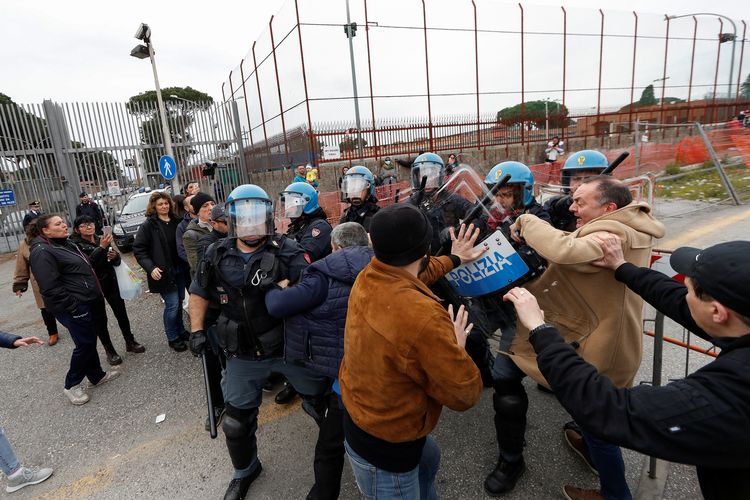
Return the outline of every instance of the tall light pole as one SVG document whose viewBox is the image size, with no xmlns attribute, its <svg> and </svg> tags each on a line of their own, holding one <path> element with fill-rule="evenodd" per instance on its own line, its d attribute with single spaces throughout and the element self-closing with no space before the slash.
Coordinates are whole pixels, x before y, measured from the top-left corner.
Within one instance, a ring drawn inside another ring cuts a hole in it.
<svg viewBox="0 0 750 500">
<path fill-rule="evenodd" d="M 545 122 L 546 140 L 549 140 L 549 121 L 548 104 L 550 101 L 553 102 L 558 103 L 561 101 L 557 99 L 551 100 L 549 98 L 545 98 L 544 103 L 545 101 Z M 559 111 L 559 103 L 557 106 L 557 110 Z"/>
<path fill-rule="evenodd" d="M 667 19 L 675 19 L 696 16 L 713 16 L 725 19 L 732 25 L 733 33 L 731 36 L 732 46 L 732 50 L 729 75 L 728 94 L 728 99 L 732 99 L 732 93 L 733 73 L 735 58 L 735 49 L 737 33 L 736 23 L 730 18 L 721 14 L 711 13 L 694 13 L 690 14 L 666 16 Z M 725 40 L 724 34 L 720 33 L 720 44 L 729 40 L 728 36 Z"/>
<path fill-rule="evenodd" d="M 357 27 L 356 23 L 351 23 L 350 14 L 349 0 L 346 0 L 347 23 L 344 27 L 346 35 L 349 41 L 350 62 L 352 75 L 352 80 L 354 100 L 355 115 L 357 131 L 357 145 L 360 157 L 360 158 L 364 157 L 361 133 L 360 115 L 359 111 L 358 96 L 355 65 L 353 46 L 353 38 L 356 34 Z"/>
<path fill-rule="evenodd" d="M 166 111 L 163 100 L 156 67 L 153 46 L 150 40 L 151 34 L 151 30 L 147 24 L 141 23 L 135 35 L 136 38 L 145 42 L 145 46 L 140 44 L 132 49 L 130 55 L 137 58 L 142 59 L 149 57 L 151 62 L 154 78 L 157 99 L 161 122 L 163 139 L 164 144 L 167 155 L 174 157 L 170 133 L 167 118 Z M 173 195 L 179 193 L 180 186 L 177 171 L 171 182 Z"/>
</svg>

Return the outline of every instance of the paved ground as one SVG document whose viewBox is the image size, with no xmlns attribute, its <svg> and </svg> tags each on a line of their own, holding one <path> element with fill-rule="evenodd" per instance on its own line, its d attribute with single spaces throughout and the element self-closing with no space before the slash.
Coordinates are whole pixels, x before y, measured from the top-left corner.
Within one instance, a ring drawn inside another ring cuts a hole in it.
<svg viewBox="0 0 750 500">
<path fill-rule="evenodd" d="M 124 359 L 119 380 L 92 390 L 90 404 L 74 408 L 62 394 L 62 382 L 73 344 L 65 333 L 58 345 L 0 352 L 0 364 L 5 375 L 0 381 L 0 420 L 23 463 L 53 466 L 56 474 L 44 484 L 13 494 L 12 498 L 130 498 L 220 498 L 232 471 L 222 437 L 212 441 L 203 430 L 205 410 L 199 362 L 188 353 L 175 354 L 167 346 L 161 325 L 161 303 L 158 297 L 146 296 L 128 306 L 137 338 L 149 348 L 144 355 L 124 354 L 123 342 L 114 323 L 109 326 Z M 299 403 L 283 408 L 268 400 L 262 407 L 259 445 L 264 471 L 251 489 L 251 498 L 303 498 L 312 483 L 312 459 L 316 426 L 299 408 Z M 438 479 L 438 493 L 445 498 L 484 498 L 481 481 L 494 465 L 496 454 L 490 392 L 486 390 L 478 406 L 463 414 L 446 411 L 434 434 L 442 450 L 442 464 Z M 530 406 L 527 454 L 528 473 L 508 499 L 559 498 L 560 487 L 567 482 L 595 488 L 596 479 L 565 447 L 560 429 L 567 416 L 552 396 L 542 394 L 529 383 Z M 710 206 L 683 202 L 659 202 L 656 211 L 670 230 L 659 246 L 670 247 L 687 244 L 701 246 L 732 239 L 750 239 L 750 210 L 746 207 Z M 18 299 L 9 292 L 14 261 L 8 256 L 0 258 L 0 329 L 26 335 L 43 335 L 44 327 L 30 294 Z M 663 498 L 683 499 L 700 497 L 693 468 L 672 465 Z M 684 373 L 685 350 L 666 346 L 664 379 L 678 377 Z M 625 455 L 629 483 L 635 493 L 646 457 L 626 450 Z M 360 498 L 348 465 L 343 477 L 342 498 Z M 644 361 L 638 380 L 651 380 L 651 341 L 644 339 Z M 692 354 L 689 361 L 691 370 L 708 360 L 704 355 Z M 683 332 L 667 324 L 667 336 L 680 337 Z M 155 417 L 164 412 L 167 420 L 156 425 Z"/>
</svg>

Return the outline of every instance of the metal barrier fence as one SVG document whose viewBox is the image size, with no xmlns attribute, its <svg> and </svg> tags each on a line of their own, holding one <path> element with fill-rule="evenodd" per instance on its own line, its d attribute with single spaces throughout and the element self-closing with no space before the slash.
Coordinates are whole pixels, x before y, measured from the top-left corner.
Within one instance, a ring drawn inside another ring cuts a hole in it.
<svg viewBox="0 0 750 500">
<path fill-rule="evenodd" d="M 45 101 L 40 105 L 0 104 L 0 253 L 14 250 L 23 234 L 22 221 L 31 201 L 41 201 L 44 212 L 58 212 L 72 222 L 81 190 L 91 194 L 94 201 L 102 206 L 110 219 L 120 211 L 131 195 L 141 189 L 162 187 L 166 182 L 159 173 L 158 158 L 165 154 L 156 104 L 135 102 L 121 103 L 56 103 Z M 243 144 L 236 103 L 192 103 L 168 96 L 166 102 L 179 182 L 198 181 L 204 190 L 222 200 L 236 185 L 247 181 L 247 172 L 241 152 Z M 203 177 L 203 167 L 216 163 L 212 177 Z"/>
<path fill-rule="evenodd" d="M 436 151 L 546 141 L 551 135 L 586 138 L 590 146 L 603 146 L 605 138 L 615 138 L 619 145 L 623 134 L 632 133 L 634 122 L 679 123 L 695 121 L 706 124 L 725 121 L 750 103 L 746 94 L 739 91 L 748 43 L 745 21 L 733 34 L 723 18 L 697 14 L 685 20 L 632 12 L 584 10 L 483 2 L 435 3 L 416 0 L 338 0 L 326 3 L 325 10 L 312 1 L 290 0 L 269 21 L 268 28 L 253 44 L 248 53 L 221 87 L 224 100 L 241 99 L 242 125 L 248 129 L 248 165 L 257 170 L 285 167 L 298 163 L 417 153 L 421 149 Z"/>
</svg>

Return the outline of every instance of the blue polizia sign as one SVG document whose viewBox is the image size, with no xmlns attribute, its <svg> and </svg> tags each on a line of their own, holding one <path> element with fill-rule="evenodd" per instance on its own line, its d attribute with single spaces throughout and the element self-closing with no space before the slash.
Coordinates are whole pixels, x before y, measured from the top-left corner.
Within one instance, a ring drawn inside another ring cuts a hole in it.
<svg viewBox="0 0 750 500">
<path fill-rule="evenodd" d="M 445 275 L 450 284 L 459 295 L 466 297 L 479 297 L 500 290 L 510 285 L 526 274 L 530 269 L 500 231 L 496 231 L 476 247 L 486 247 L 487 251 L 478 259 L 469 263 L 463 264 Z"/>
</svg>

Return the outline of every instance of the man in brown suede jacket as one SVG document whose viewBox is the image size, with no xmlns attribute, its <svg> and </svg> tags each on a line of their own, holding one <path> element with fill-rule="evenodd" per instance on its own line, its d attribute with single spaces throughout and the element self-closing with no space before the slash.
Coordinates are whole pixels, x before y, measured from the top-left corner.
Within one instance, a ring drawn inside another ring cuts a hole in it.
<svg viewBox="0 0 750 500">
<path fill-rule="evenodd" d="M 451 307 L 447 312 L 427 286 L 461 263 L 476 259 L 483 251 L 473 249 L 479 232 L 462 226 L 457 237 L 452 233 L 451 256 L 429 257 L 432 228 L 426 216 L 415 206 L 399 203 L 380 210 L 372 220 L 370 232 L 375 258 L 358 276 L 350 295 L 340 376 L 341 391 L 346 412 L 344 417 L 345 447 L 360 490 L 368 497 L 401 498 L 430 498 L 436 498 L 434 483 L 440 459 L 440 450 L 429 435 L 437 424 L 443 405 L 460 412 L 472 407 L 479 399 L 483 386 L 479 372 L 464 348 L 466 338 L 472 327 L 462 306 L 454 316 Z"/>
</svg>

